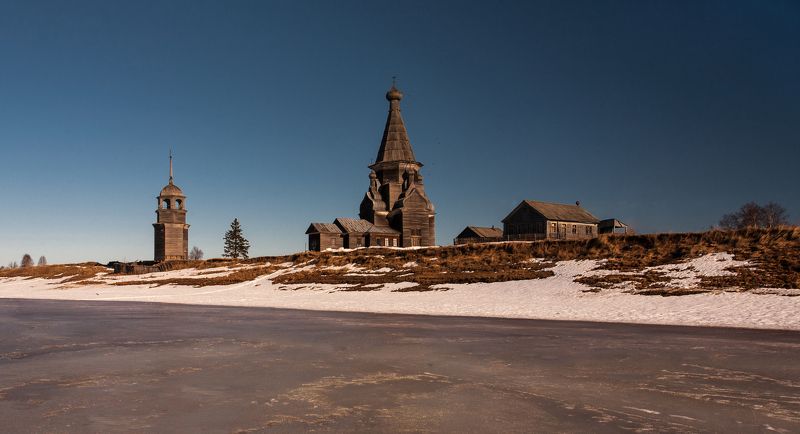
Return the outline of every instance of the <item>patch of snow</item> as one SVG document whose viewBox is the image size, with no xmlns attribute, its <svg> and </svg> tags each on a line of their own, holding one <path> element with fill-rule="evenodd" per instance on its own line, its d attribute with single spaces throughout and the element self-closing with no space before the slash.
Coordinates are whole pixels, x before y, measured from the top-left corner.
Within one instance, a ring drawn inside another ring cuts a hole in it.
<svg viewBox="0 0 800 434">
<path fill-rule="evenodd" d="M 321 267 L 322 270 L 340 271 L 343 270 L 354 272 L 366 271 L 366 269 L 362 267 L 357 266 L 353 263 L 349 263 L 341 266 L 329 266 Z"/>
<path fill-rule="evenodd" d="M 751 266 L 750 262 L 734 260 L 732 254 L 722 252 L 708 254 L 677 264 L 671 264 L 645 268 L 645 272 L 650 271 L 661 272 L 672 279 L 667 286 L 682 288 L 696 288 L 701 281 L 701 277 L 722 276 L 736 275 L 727 268 Z"/>
<path fill-rule="evenodd" d="M 721 291 L 673 297 L 645 296 L 616 291 L 586 292 L 590 287 L 573 281 L 576 277 L 597 271 L 600 261 L 558 261 L 552 269 L 554 276 L 540 279 L 504 282 L 436 285 L 439 291 L 401 292 L 396 290 L 415 287 L 416 283 L 403 281 L 368 287 L 373 290 L 346 291 L 355 285 L 309 284 L 282 285 L 273 283 L 272 279 L 279 274 L 312 268 L 313 264 L 298 264 L 249 281 L 230 285 L 199 288 L 179 285 L 152 286 L 148 285 L 115 286 L 104 284 L 78 286 L 61 284 L 57 280 L 14 278 L 0 280 L 0 298 L 130 301 L 159 302 L 210 305 L 246 306 L 342 311 L 571 320 L 788 329 L 800 330 L 800 297 L 780 295 L 776 289 L 763 288 L 762 293 Z M 693 273 L 724 273 L 727 267 L 741 265 L 730 257 L 718 256 L 713 259 L 697 258 L 667 272 L 683 273 L 692 267 Z M 185 270 L 169 272 L 170 278 Z"/>
</svg>

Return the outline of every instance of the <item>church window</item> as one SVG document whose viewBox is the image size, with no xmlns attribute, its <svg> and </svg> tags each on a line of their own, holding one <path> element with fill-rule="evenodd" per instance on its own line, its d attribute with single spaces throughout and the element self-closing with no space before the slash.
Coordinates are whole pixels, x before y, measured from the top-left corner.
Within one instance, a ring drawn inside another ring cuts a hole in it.
<svg viewBox="0 0 800 434">
<path fill-rule="evenodd" d="M 399 241 L 395 238 L 393 238 L 392 241 L 392 245 L 395 247 L 397 247 L 397 241 Z"/>
<path fill-rule="evenodd" d="M 572 225 L 572 234 L 577 234 L 577 225 Z"/>
</svg>

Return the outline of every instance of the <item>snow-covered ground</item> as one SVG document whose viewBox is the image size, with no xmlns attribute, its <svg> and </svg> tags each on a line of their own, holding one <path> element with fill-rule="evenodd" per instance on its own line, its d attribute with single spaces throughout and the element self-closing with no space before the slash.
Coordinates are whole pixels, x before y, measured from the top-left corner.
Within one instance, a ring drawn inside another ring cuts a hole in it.
<svg viewBox="0 0 800 434">
<path fill-rule="evenodd" d="M 313 284 L 279 285 L 270 281 L 278 273 L 290 272 L 308 265 L 288 266 L 273 274 L 235 285 L 199 287 L 167 285 L 162 286 L 144 285 L 113 286 L 109 283 L 123 280 L 154 280 L 169 276 L 191 277 L 200 273 L 226 274 L 227 269 L 189 270 L 134 276 L 102 276 L 108 283 L 92 285 L 61 284 L 59 280 L 11 278 L 0 279 L 0 298 L 129 301 L 239 306 L 249 306 L 344 311 L 571 320 L 790 329 L 800 330 L 800 298 L 798 290 L 776 290 L 765 288 L 750 292 L 719 291 L 710 293 L 669 297 L 634 295 L 622 288 L 590 292 L 587 286 L 573 281 L 576 277 L 602 274 L 608 271 L 595 270 L 601 261 L 561 261 L 552 268 L 555 275 L 545 279 L 491 283 L 437 285 L 435 291 L 415 292 L 400 292 L 396 290 L 414 287 L 415 283 L 401 282 L 383 285 L 370 285 L 369 290 L 348 291 L 348 285 Z M 685 263 L 651 269 L 664 272 L 675 279 L 669 285 L 680 287 L 695 287 L 700 276 L 725 275 L 731 266 L 747 266 L 744 262 L 735 261 L 731 255 L 721 253 L 701 257 Z M 364 272 L 352 267 L 346 267 L 350 272 Z"/>
</svg>

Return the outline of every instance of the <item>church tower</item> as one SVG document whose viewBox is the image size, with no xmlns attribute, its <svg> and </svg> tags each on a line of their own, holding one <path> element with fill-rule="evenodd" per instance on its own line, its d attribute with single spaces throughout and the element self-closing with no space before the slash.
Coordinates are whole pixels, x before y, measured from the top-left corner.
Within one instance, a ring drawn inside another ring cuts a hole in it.
<svg viewBox="0 0 800 434">
<path fill-rule="evenodd" d="M 360 206 L 360 217 L 379 227 L 389 227 L 400 232 L 400 243 L 402 247 L 435 245 L 435 217 L 434 206 L 425 193 L 423 179 L 420 170 L 423 165 L 415 158 L 401 114 L 400 102 L 404 95 L 393 84 L 386 95 L 389 105 L 389 111 L 379 150 L 374 164 L 370 165 L 370 186 Z"/>
<path fill-rule="evenodd" d="M 161 191 L 158 197 L 157 222 L 153 224 L 154 230 L 154 260 L 158 262 L 170 260 L 186 260 L 188 256 L 188 232 L 189 226 L 186 222 L 185 197 L 181 189 L 173 183 L 173 174 L 172 155 L 170 151 L 169 164 L 169 183 Z"/>
</svg>

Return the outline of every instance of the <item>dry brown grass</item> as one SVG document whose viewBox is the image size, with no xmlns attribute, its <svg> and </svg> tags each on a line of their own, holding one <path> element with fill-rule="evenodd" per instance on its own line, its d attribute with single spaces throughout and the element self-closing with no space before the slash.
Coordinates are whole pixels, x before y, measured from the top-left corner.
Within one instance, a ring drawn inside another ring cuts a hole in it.
<svg viewBox="0 0 800 434">
<path fill-rule="evenodd" d="M 494 282 L 542 278 L 552 276 L 552 271 L 547 270 L 552 264 L 531 261 L 532 255 L 515 245 L 493 245 L 490 249 L 485 245 L 472 245 L 412 250 L 403 250 L 372 248 L 345 252 L 307 252 L 296 256 L 295 261 L 310 263 L 314 268 L 295 273 L 285 274 L 275 278 L 273 282 L 281 284 L 304 284 L 323 283 L 356 285 L 349 290 L 356 290 L 371 285 L 399 282 L 413 282 L 419 285 L 397 291 L 426 291 L 439 284 Z M 329 267 L 341 267 L 349 264 L 371 271 L 387 268 L 392 271 L 381 273 L 352 272 L 347 270 L 325 269 Z"/>
<path fill-rule="evenodd" d="M 274 281 L 280 284 L 307 284 L 322 283 L 355 285 L 350 290 L 372 290 L 367 285 L 405 281 L 419 284 L 407 290 L 428 290 L 437 284 L 491 282 L 543 278 L 553 274 L 547 269 L 557 260 L 605 259 L 604 268 L 618 272 L 609 276 L 578 278 L 580 282 L 601 290 L 623 282 L 632 282 L 641 293 L 671 295 L 687 290 L 664 288 L 666 278 L 659 272 L 641 273 L 644 268 L 680 262 L 708 253 L 725 252 L 733 254 L 737 260 L 751 261 L 753 268 L 735 268 L 736 276 L 706 277 L 701 279 L 701 289 L 770 287 L 775 288 L 800 288 L 800 228 L 790 227 L 765 230 L 758 230 L 619 236 L 602 236 L 592 240 L 495 243 L 403 250 L 373 248 L 344 252 L 305 252 L 287 256 L 253 258 L 246 260 L 215 259 L 203 261 L 171 261 L 158 266 L 164 271 L 192 268 L 203 270 L 220 267 L 230 267 L 234 271 L 226 276 L 201 275 L 196 278 L 168 278 L 116 283 L 120 285 L 145 284 L 169 284 L 199 286 L 224 285 L 245 282 L 278 270 L 277 264 L 287 262 L 314 266 L 308 270 L 278 276 Z M 0 271 L 0 277 L 40 277 L 52 279 L 67 276 L 71 282 L 96 283 L 95 275 L 111 270 L 95 263 L 6 269 Z M 357 273 L 327 268 L 344 266 L 350 264 L 367 270 L 392 269 L 385 273 Z"/>
<path fill-rule="evenodd" d="M 275 272 L 278 268 L 277 266 L 261 266 L 238 269 L 234 269 L 232 273 L 222 276 L 193 278 L 189 277 L 168 277 L 160 279 L 156 279 L 116 282 L 112 284 L 118 286 L 139 285 L 154 285 L 158 286 L 165 285 L 181 285 L 199 287 L 235 284 L 253 280 L 259 277 Z"/>
<path fill-rule="evenodd" d="M 640 294 L 678 295 L 719 288 L 738 288 L 744 290 L 762 287 L 781 288 L 800 288 L 800 227 L 736 231 L 712 231 L 703 233 L 646 235 L 602 238 L 587 243 L 587 257 L 608 259 L 603 268 L 619 271 L 621 273 L 607 276 L 578 278 L 579 282 L 601 288 L 607 288 L 622 282 L 631 282 Z M 636 275 L 631 273 L 648 267 L 678 262 L 709 253 L 724 252 L 733 254 L 735 259 L 750 261 L 754 267 L 738 267 L 730 270 L 736 274 L 729 276 L 701 276 L 700 289 L 663 288 L 665 279 L 663 273 L 651 272 Z"/>
<path fill-rule="evenodd" d="M 671 279 L 665 276 L 665 273 L 650 271 L 642 273 L 627 273 L 613 274 L 601 276 L 588 276 L 576 278 L 575 281 L 592 287 L 598 289 L 609 289 L 624 284 L 629 284 L 642 291 L 636 293 L 644 292 L 644 290 L 663 287 L 665 283 L 670 281 Z"/>
<path fill-rule="evenodd" d="M 50 265 L 4 269 L 0 270 L 0 277 L 24 277 L 30 279 L 36 278 L 51 279 L 65 279 L 64 282 L 78 282 L 95 277 L 100 273 L 108 273 L 113 270 L 97 263 L 82 263 L 80 264 L 68 264 Z"/>
<path fill-rule="evenodd" d="M 548 261 L 594 259 L 606 259 L 603 268 L 620 272 L 609 276 L 578 278 L 580 282 L 602 290 L 623 282 L 630 282 L 644 294 L 658 293 L 683 294 L 689 290 L 664 288 L 668 278 L 658 272 L 641 273 L 644 268 L 680 262 L 709 253 L 729 252 L 738 260 L 749 260 L 755 267 L 735 269 L 735 276 L 701 278 L 701 289 L 737 287 L 746 289 L 755 287 L 800 288 L 800 227 L 775 229 L 619 236 L 603 236 L 588 240 L 521 242 L 466 245 L 414 250 L 364 249 L 348 252 L 309 252 L 297 255 L 294 260 L 313 262 L 315 269 L 277 277 L 275 283 L 298 284 L 322 283 L 364 285 L 402 281 L 417 282 L 421 291 L 441 283 L 466 283 L 534 279 L 551 275 L 545 263 L 532 263 L 531 259 L 538 258 Z M 330 266 L 342 266 L 350 263 L 371 271 L 385 267 L 394 271 L 379 276 L 354 276 L 339 270 L 324 270 Z M 404 267 L 407 262 L 416 262 L 418 267 Z"/>
</svg>

